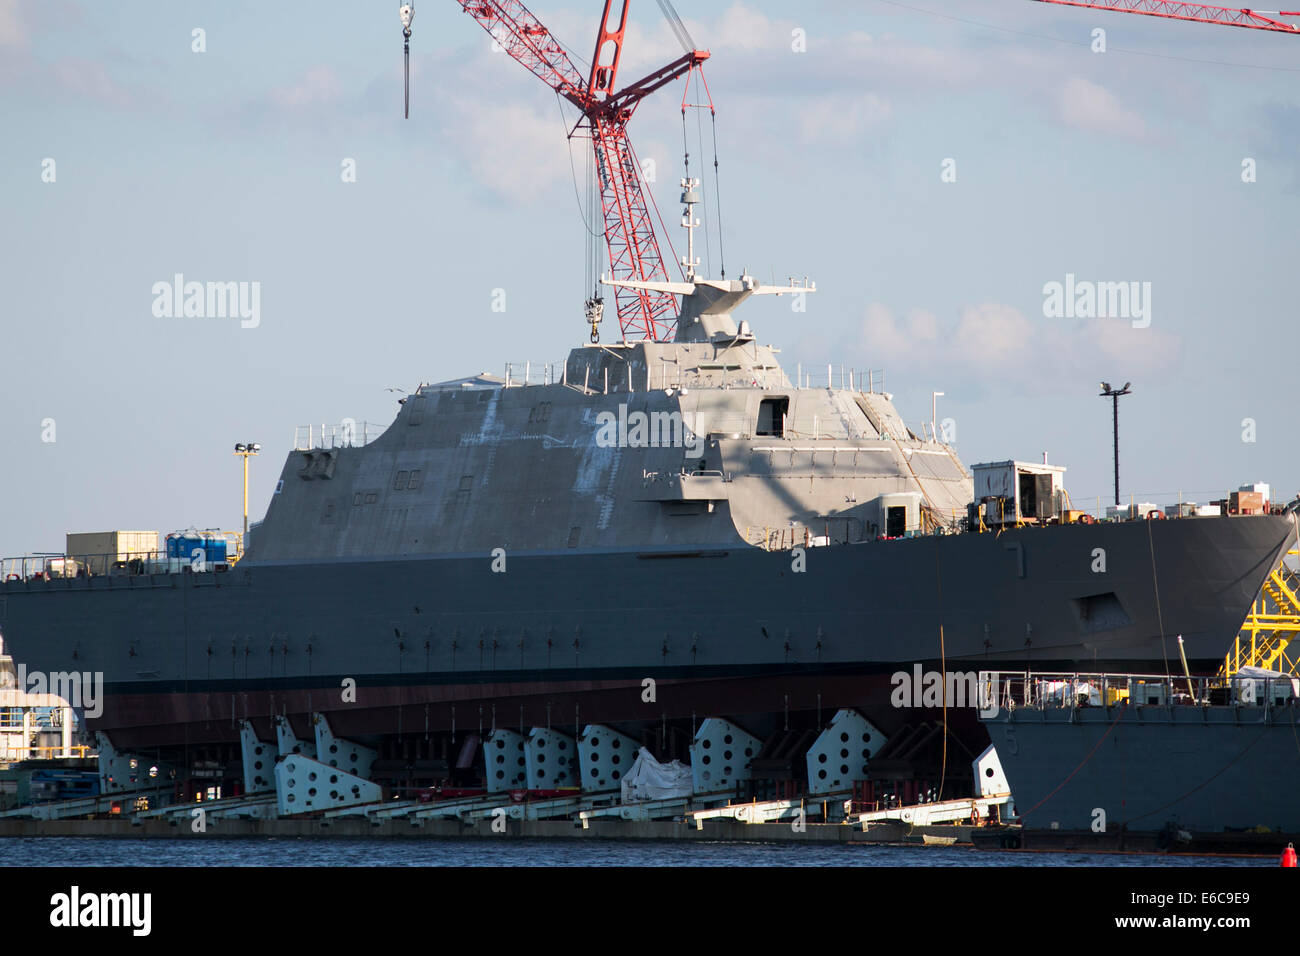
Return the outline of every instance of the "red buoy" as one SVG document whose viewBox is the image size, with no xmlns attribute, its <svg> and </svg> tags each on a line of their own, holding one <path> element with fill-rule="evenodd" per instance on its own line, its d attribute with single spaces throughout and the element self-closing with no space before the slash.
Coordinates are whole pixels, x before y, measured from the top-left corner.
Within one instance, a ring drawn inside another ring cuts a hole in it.
<svg viewBox="0 0 1300 956">
<path fill-rule="evenodd" d="M 1287 848 L 1283 851 L 1280 862 L 1281 867 L 1297 867 L 1297 855 L 1293 844 L 1288 844 Z"/>
</svg>

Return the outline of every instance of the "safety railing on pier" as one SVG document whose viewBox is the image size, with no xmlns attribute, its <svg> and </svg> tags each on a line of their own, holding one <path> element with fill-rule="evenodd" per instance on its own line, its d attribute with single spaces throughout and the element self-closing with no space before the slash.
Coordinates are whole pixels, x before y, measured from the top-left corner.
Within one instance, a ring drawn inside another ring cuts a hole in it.
<svg viewBox="0 0 1300 956">
<path fill-rule="evenodd" d="M 15 763 L 32 760 L 77 759 L 82 760 L 96 757 L 98 752 L 93 746 L 83 744 L 66 747 L 59 745 L 0 748 L 0 763 Z"/>
</svg>

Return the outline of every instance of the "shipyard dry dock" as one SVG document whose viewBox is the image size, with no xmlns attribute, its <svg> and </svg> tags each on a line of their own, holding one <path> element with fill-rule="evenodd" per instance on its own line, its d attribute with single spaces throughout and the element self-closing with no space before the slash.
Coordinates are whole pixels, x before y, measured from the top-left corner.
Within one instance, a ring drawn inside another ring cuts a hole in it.
<svg viewBox="0 0 1300 956">
<path fill-rule="evenodd" d="M 797 286 L 763 286 L 750 278 L 686 283 L 674 341 L 579 347 L 543 382 L 483 376 L 419 388 L 383 434 L 366 444 L 310 443 L 289 453 L 263 522 L 250 532 L 243 554 L 187 562 L 171 554 L 20 558 L 5 562 L 0 618 L 6 649 L 33 674 L 79 674 L 94 682 L 103 711 L 83 714 L 106 769 L 104 795 L 157 781 L 180 800 L 276 791 L 286 813 L 340 810 L 396 794 L 617 789 L 643 747 L 657 760 L 709 775 L 692 792 L 745 790 L 743 799 L 792 799 L 872 786 L 864 802 L 914 803 L 946 779 L 945 798 L 970 796 L 970 785 L 950 768 L 978 758 L 988 740 L 971 707 L 897 706 L 891 699 L 893 673 L 938 670 L 1156 670 L 1177 633 L 1193 669 L 1214 666 L 1297 528 L 1290 511 L 1158 518 L 1148 513 L 1098 521 L 1071 507 L 1060 468 L 1011 460 L 966 468 L 949 445 L 907 428 L 887 393 L 785 375 L 776 354 L 730 313 L 753 295 L 789 295 Z"/>
<path fill-rule="evenodd" d="M 1293 509 L 1238 497 L 1190 514 L 1142 508 L 1095 519 L 1070 503 L 1061 466 L 1006 460 L 968 467 L 931 424 L 910 427 L 875 375 L 787 366 L 736 312 L 754 300 L 814 294 L 811 280 L 765 285 L 752 276 L 672 281 L 660 270 L 615 271 L 610 281 L 625 341 L 599 344 L 597 295 L 589 303 L 593 337 L 554 365 L 506 365 L 502 377 L 483 374 L 417 387 L 379 437 L 347 428 L 312 430 L 289 451 L 263 519 L 242 537 L 170 535 L 164 553 L 140 552 L 130 533 L 104 538 L 112 554 L 85 553 L 90 538 L 69 538 L 66 553 L 5 559 L 0 582 L 0 626 L 8 652 L 31 674 L 79 674 L 95 692 L 95 708 L 75 707 L 99 754 L 91 813 L 189 813 L 276 816 L 394 813 L 416 821 L 493 815 L 512 792 L 507 818 L 600 820 L 661 799 L 706 801 L 689 812 L 727 816 L 727 800 L 825 819 L 986 795 L 962 769 L 985 754 L 988 736 L 971 707 L 893 702 L 893 674 L 939 670 L 1157 670 L 1176 634 L 1193 669 L 1213 668 L 1297 527 Z M 698 191 L 683 183 L 688 250 Z M 637 185 L 635 166 L 613 162 L 605 173 Z M 648 794 L 631 801 L 619 792 L 638 773 Z M 604 95 L 582 102 L 605 121 Z M 625 320 L 653 303 L 643 326 Z M 78 780 L 32 781 L 57 790 Z"/>
<path fill-rule="evenodd" d="M 971 821 L 1001 821 L 1014 811 L 993 749 L 976 759 L 964 781 L 951 781 L 966 797 L 940 801 L 933 788 L 927 793 L 846 779 L 846 738 L 875 743 L 875 730 L 860 714 L 842 710 L 810 745 L 805 759 L 813 784 L 802 794 L 785 798 L 741 798 L 754 767 L 765 763 L 757 741 L 723 720 L 706 720 L 693 746 L 694 765 L 661 764 L 642 748 L 618 782 L 612 778 L 631 741 L 605 727 L 588 727 L 579 742 L 578 762 L 586 787 L 424 792 L 413 798 L 396 798 L 338 764 L 362 770 L 371 758 L 331 737 L 323 722 L 315 744 L 280 737 L 286 751 L 274 764 L 274 787 L 266 786 L 257 768 L 275 752 L 250 737 L 246 757 L 255 791 L 232 798 L 206 793 L 196 802 L 175 802 L 161 770 L 99 756 L 100 778 L 112 792 L 27 805 L 0 812 L 0 836 L 229 837 L 261 836 L 442 837 L 486 836 L 822 842 L 968 843 Z M 524 742 L 508 732 L 488 736 L 487 753 L 521 754 L 535 784 L 548 762 L 565 768 L 565 738 L 537 730 Z M 331 808 L 346 791 L 356 803 Z M 58 761 L 47 761 L 32 773 L 47 770 Z M 319 751 L 328 761 L 306 756 Z"/>
<path fill-rule="evenodd" d="M 316 713 L 328 718 L 333 734 L 376 751 L 373 781 L 395 787 L 470 782 L 456 772 L 469 735 L 507 727 L 522 736 L 552 726 L 575 738 L 589 724 L 613 725 L 666 761 L 684 757 L 700 719 L 727 718 L 766 743 L 785 730 L 821 732 L 826 717 L 843 708 L 861 711 L 889 739 L 916 729 L 889 701 L 889 674 L 921 664 L 956 668 L 1155 669 L 1168 636 L 1181 633 L 1193 668 L 1215 664 L 1296 528 L 1292 515 L 1270 513 L 1082 523 L 1054 478 L 1010 462 L 1010 487 L 982 493 L 951 447 L 907 429 L 887 394 L 844 387 L 801 387 L 729 312 L 749 297 L 771 290 L 746 279 L 692 283 L 674 341 L 577 348 L 548 384 L 474 379 L 424 387 L 406 399 L 391 427 L 369 444 L 291 450 L 268 509 L 237 563 L 186 564 L 148 557 L 104 575 L 64 576 L 13 560 L 0 587 L 0 625 L 8 651 L 31 671 L 102 674 L 104 712 L 88 723 L 117 752 L 170 766 L 197 788 L 238 785 L 241 727 L 269 741 L 280 717 L 298 738 L 312 738 Z M 682 424 L 680 444 L 635 432 L 633 414 Z"/>
</svg>

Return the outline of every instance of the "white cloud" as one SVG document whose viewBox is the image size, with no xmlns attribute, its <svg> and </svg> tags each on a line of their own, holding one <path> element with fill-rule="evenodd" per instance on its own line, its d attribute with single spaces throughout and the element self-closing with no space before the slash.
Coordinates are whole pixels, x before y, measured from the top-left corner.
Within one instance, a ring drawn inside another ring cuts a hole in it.
<svg viewBox="0 0 1300 956">
<path fill-rule="evenodd" d="M 27 43 L 27 34 L 23 20 L 18 11 L 18 0 L 0 0 L 0 47 L 18 48 L 25 47 Z"/>
<path fill-rule="evenodd" d="M 557 113 L 540 114 L 524 105 L 467 104 L 459 109 L 447 132 L 447 141 L 454 143 L 483 185 L 504 197 L 520 203 L 529 203 L 563 180 L 571 177 L 569 151 L 571 145 L 574 166 L 580 179 L 585 168 L 585 152 L 591 148 L 587 140 L 577 138 L 567 144 Z"/>
<path fill-rule="evenodd" d="M 891 115 L 891 106 L 888 100 L 875 93 L 869 93 L 857 95 L 844 95 L 840 94 L 819 96 L 809 105 L 802 107 L 799 116 L 801 133 L 805 141 L 815 142 L 822 141 L 842 143 L 851 141 L 867 128 L 881 123 Z"/>
<path fill-rule="evenodd" d="M 1128 319 L 1065 320 L 1028 316 L 1011 305 L 989 302 L 964 307 L 956 317 L 946 322 L 927 311 L 914 311 L 902 320 L 880 302 L 867 305 L 861 321 L 858 351 L 867 366 L 900 364 L 912 367 L 923 360 L 927 368 L 954 380 L 967 375 L 985 385 L 991 381 L 1024 391 L 1047 393 L 1082 374 L 1090 379 L 1098 375 L 1158 375 L 1177 368 L 1182 360 L 1182 337 L 1156 328 L 1135 329 Z M 996 376 L 986 374 L 988 368 L 996 369 Z"/>
<path fill-rule="evenodd" d="M 338 77 L 330 67 L 318 66 L 310 69 L 299 79 L 292 83 L 272 90 L 270 95 L 273 102 L 282 107 L 292 109 L 336 103 L 340 98 L 342 86 Z"/>
<path fill-rule="evenodd" d="M 1058 104 L 1061 118 L 1068 125 L 1082 130 L 1135 140 L 1144 140 L 1147 136 L 1147 125 L 1138 113 L 1124 107 L 1117 97 L 1105 88 L 1079 76 L 1072 76 L 1065 81 L 1058 98 Z"/>
<path fill-rule="evenodd" d="M 114 80 L 103 62 L 81 58 L 65 58 L 53 64 L 52 73 L 59 86 L 79 97 L 121 107 L 130 105 L 132 96 Z"/>
</svg>

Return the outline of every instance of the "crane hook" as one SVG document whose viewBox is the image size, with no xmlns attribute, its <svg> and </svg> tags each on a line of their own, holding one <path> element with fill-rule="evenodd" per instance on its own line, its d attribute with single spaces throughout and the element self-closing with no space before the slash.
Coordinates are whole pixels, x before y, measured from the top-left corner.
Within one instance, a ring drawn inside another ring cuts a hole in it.
<svg viewBox="0 0 1300 956">
<path fill-rule="evenodd" d="M 411 26 L 414 16 L 414 0 L 409 0 L 399 6 L 399 16 L 403 27 L 404 47 L 404 116 L 409 119 L 409 40 L 412 33 Z"/>
</svg>

